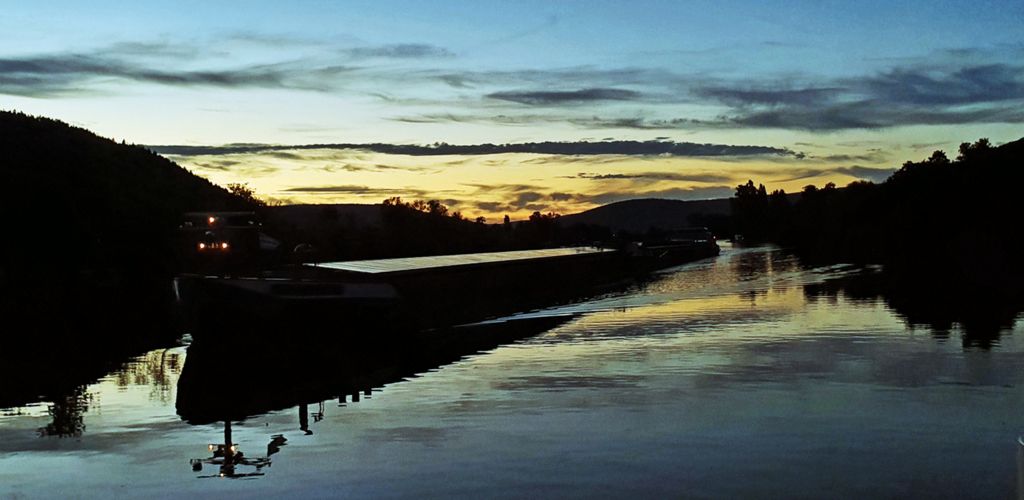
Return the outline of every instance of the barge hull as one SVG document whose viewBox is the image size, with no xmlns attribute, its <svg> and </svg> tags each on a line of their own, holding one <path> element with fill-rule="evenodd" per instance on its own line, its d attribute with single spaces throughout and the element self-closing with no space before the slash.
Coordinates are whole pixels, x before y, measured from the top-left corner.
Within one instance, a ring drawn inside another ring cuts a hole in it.
<svg viewBox="0 0 1024 500">
<path fill-rule="evenodd" d="M 404 265 L 387 268 L 388 261 L 362 261 L 307 266 L 279 277 L 239 278 L 185 275 L 175 281 L 193 338 L 232 342 L 296 342 L 373 343 L 393 341 L 397 334 L 475 322 L 518 312 L 576 301 L 618 289 L 645 278 L 650 272 L 717 255 L 719 247 L 703 245 L 675 245 L 645 249 L 641 252 L 605 250 L 550 252 L 539 258 L 520 258 L 524 252 L 511 252 L 508 260 L 483 259 L 479 253 L 465 256 L 466 265 L 429 266 L 431 257 L 402 259 Z M 373 264 L 378 270 L 374 272 L 359 271 Z M 445 264 L 458 256 L 444 256 Z"/>
</svg>

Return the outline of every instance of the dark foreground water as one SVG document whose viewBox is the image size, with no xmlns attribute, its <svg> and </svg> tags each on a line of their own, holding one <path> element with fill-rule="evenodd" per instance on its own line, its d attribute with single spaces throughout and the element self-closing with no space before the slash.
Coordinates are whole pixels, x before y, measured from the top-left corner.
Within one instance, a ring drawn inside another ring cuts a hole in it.
<svg viewBox="0 0 1024 500">
<path fill-rule="evenodd" d="M 907 327 L 906 312 L 891 310 L 886 299 L 855 285 L 868 271 L 842 266 L 807 269 L 775 249 L 725 249 L 719 258 L 674 269 L 640 288 L 569 307 L 525 316 L 566 316 L 565 321 L 532 337 L 398 381 L 400 373 L 366 374 L 365 385 L 395 380 L 355 399 L 321 387 L 323 402 L 298 405 L 274 383 L 286 369 L 300 382 L 304 373 L 324 373 L 324 361 L 249 364 L 245 357 L 227 360 L 221 375 L 190 385 L 188 399 L 215 408 L 221 393 L 275 401 L 262 413 L 231 424 L 232 438 L 247 459 L 224 475 L 207 445 L 224 442 L 224 422 L 192 425 L 179 416 L 179 378 L 189 362 L 185 346 L 151 351 L 98 381 L 42 404 L 0 410 L 0 497 L 180 497 L 196 495 L 407 498 L 488 497 L 966 497 L 999 498 L 1016 496 L 1016 438 L 1024 432 L 1024 349 L 1020 326 L 1000 327 L 977 335 L 955 324 Z"/>
</svg>

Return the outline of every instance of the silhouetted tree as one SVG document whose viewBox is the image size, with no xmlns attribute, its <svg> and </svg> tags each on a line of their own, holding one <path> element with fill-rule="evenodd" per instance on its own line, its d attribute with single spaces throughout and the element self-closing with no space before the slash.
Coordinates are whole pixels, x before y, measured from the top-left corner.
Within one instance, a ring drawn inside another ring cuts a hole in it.
<svg viewBox="0 0 1024 500">
<path fill-rule="evenodd" d="M 769 232 L 767 211 L 768 207 L 768 197 L 764 185 L 755 186 L 751 179 L 746 184 L 742 184 L 736 187 L 735 195 L 731 202 L 735 230 L 751 242 L 762 241 L 768 236 Z"/>
<path fill-rule="evenodd" d="M 988 153 L 992 150 L 991 144 L 987 138 L 982 138 L 972 144 L 965 142 L 959 146 L 959 154 L 957 158 L 958 162 L 964 162 L 979 159 Z"/>
<path fill-rule="evenodd" d="M 228 191 L 233 195 L 250 204 L 257 206 L 266 206 L 266 202 L 258 198 L 253 190 L 244 183 L 231 183 L 227 185 Z"/>
</svg>

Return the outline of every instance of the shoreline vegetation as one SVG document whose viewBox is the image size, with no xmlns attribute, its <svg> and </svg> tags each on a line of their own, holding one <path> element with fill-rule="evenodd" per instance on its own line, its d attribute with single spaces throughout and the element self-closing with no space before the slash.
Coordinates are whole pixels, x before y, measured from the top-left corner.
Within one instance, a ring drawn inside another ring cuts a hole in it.
<svg viewBox="0 0 1024 500">
<path fill-rule="evenodd" d="M 943 151 L 935 151 L 929 158 L 918 162 L 908 161 L 880 185 L 858 180 L 841 189 L 830 183 L 821 188 L 809 184 L 795 199 L 781 190 L 768 194 L 763 185 L 755 186 L 752 180 L 737 187 L 732 203 L 732 219 L 736 232 L 752 243 L 770 242 L 791 248 L 809 262 L 834 263 L 881 264 L 888 274 L 925 281 L 939 280 L 965 287 L 1013 292 L 1020 288 L 1019 280 L 1024 274 L 1024 261 L 1018 258 L 1024 238 L 1019 226 L 1024 211 L 1019 196 L 1024 183 L 1024 139 L 995 147 L 985 138 L 972 143 L 962 143 L 957 157 L 951 161 Z"/>
</svg>

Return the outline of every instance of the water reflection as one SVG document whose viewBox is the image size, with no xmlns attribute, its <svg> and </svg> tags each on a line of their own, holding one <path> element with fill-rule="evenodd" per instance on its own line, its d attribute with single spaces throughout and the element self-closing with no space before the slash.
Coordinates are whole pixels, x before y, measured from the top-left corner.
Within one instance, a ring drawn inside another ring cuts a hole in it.
<svg viewBox="0 0 1024 500">
<path fill-rule="evenodd" d="M 272 436 L 265 456 L 252 457 L 246 456 L 232 438 L 232 425 L 230 421 L 224 421 L 223 443 L 208 444 L 208 450 L 212 453 L 212 457 L 191 459 L 190 464 L 193 472 L 202 472 L 204 465 L 212 465 L 218 468 L 217 474 L 211 475 L 200 475 L 199 478 L 209 478 L 216 477 L 234 479 L 255 477 L 264 475 L 263 468 L 270 466 L 272 462 L 270 457 L 280 451 L 280 447 L 287 445 L 287 440 L 281 433 Z"/>
<path fill-rule="evenodd" d="M 166 403 L 173 399 L 174 389 L 183 356 L 181 352 L 168 349 L 160 349 L 119 364 L 119 368 L 108 376 L 100 379 L 110 381 L 121 391 L 134 387 L 145 387 L 149 389 L 150 399 L 155 402 Z M 41 396 L 51 400 L 46 405 L 46 415 L 51 419 L 48 424 L 38 428 L 38 437 L 51 438 L 80 438 L 86 430 L 85 415 L 93 408 L 98 406 L 98 395 L 90 390 L 91 384 L 82 383 L 60 393 Z M 75 381 L 75 375 L 71 373 L 69 381 Z"/>
<path fill-rule="evenodd" d="M 904 296 L 894 282 L 879 281 L 874 269 L 849 266 L 808 267 L 776 248 L 727 249 L 721 257 L 666 272 L 626 291 L 426 337 L 370 341 L 374 332 L 362 332 L 361 341 L 295 348 L 202 345 L 157 350 L 124 363 L 96 382 L 68 377 L 72 389 L 46 396 L 45 403 L 0 411 L 0 496 L 103 496 L 115 485 L 130 485 L 137 496 L 212 494 L 283 496 L 422 497 L 564 496 L 725 497 L 1006 497 L 1016 485 L 1015 439 L 1024 429 L 1024 340 L 1011 303 L 1002 313 L 983 303 L 960 308 L 938 288 Z M 263 478 L 257 481 L 196 481 L 196 477 Z"/>
<path fill-rule="evenodd" d="M 198 477 L 249 478 L 264 475 L 263 469 L 271 465 L 271 457 L 288 441 L 280 434 L 272 435 L 266 456 L 253 458 L 245 455 L 232 440 L 232 423 L 280 409 L 297 408 L 299 429 L 305 436 L 311 436 L 309 405 L 317 405 L 312 415 L 314 424 L 325 418 L 325 400 L 337 400 L 340 407 L 372 395 L 374 389 L 432 370 L 466 356 L 540 333 L 567 321 L 571 316 L 506 321 L 409 334 L 399 343 L 394 340 L 320 344 L 315 349 L 284 350 L 279 345 L 269 349 L 261 345 L 229 346 L 198 342 L 190 346 L 178 384 L 177 413 L 192 425 L 202 425 L 217 421 L 224 422 L 223 444 L 209 445 L 212 456 L 204 459 L 193 458 L 190 463 L 194 471 L 201 472 L 204 464 L 218 466 L 218 474 Z M 217 380 L 233 380 L 240 363 L 263 368 L 257 375 L 240 383 L 217 384 Z"/>
<path fill-rule="evenodd" d="M 150 352 L 125 364 L 125 366 L 114 373 L 114 379 L 118 387 L 125 388 L 131 386 L 147 386 L 151 388 L 150 397 L 155 401 L 165 403 L 171 401 L 173 394 L 173 388 L 176 383 L 184 360 L 184 355 L 180 352 L 168 349 L 162 349 Z"/>
<path fill-rule="evenodd" d="M 393 338 L 374 340 L 370 331 L 364 340 L 339 344 L 319 345 L 312 349 L 282 350 L 281 346 L 235 345 L 227 346 L 197 342 L 189 347 L 187 358 L 178 381 L 177 413 L 187 422 L 198 425 L 219 421 L 238 421 L 272 411 L 299 406 L 300 428 L 308 433 L 308 404 L 320 405 L 314 421 L 323 419 L 323 402 L 331 400 L 359 402 L 361 396 L 371 396 L 373 389 L 423 373 L 458 360 L 465 356 L 486 350 L 548 330 L 572 318 L 563 316 L 513 320 L 409 334 L 399 341 Z M 249 378 L 235 377 L 243 367 L 254 367 Z M 221 383 L 215 381 L 238 381 Z"/>
<path fill-rule="evenodd" d="M 50 423 L 38 429 L 39 437 L 80 437 L 85 430 L 84 415 L 89 409 L 89 405 L 92 401 L 92 395 L 87 392 L 86 386 L 78 386 L 70 393 L 56 400 L 48 406 L 47 413 L 51 419 Z"/>
<path fill-rule="evenodd" d="M 18 381 L 0 383 L 0 408 L 14 407 L 27 404 L 62 400 L 82 386 L 92 384 L 106 375 L 119 371 L 123 363 L 151 349 L 173 345 L 180 334 L 172 312 L 172 298 L 169 284 L 152 282 L 142 279 L 130 287 L 114 286 L 110 283 L 96 283 L 56 271 L 53 276 L 35 276 L 28 282 L 12 288 L 13 294 L 0 293 L 0 317 L 3 321 L 0 337 L 0 381 Z"/>
<path fill-rule="evenodd" d="M 803 289 L 806 297 L 812 303 L 818 300 L 834 300 L 840 295 L 856 303 L 867 303 L 880 300 L 903 319 L 910 328 L 926 327 L 938 341 L 946 341 L 956 329 L 962 331 L 961 340 L 963 348 L 989 349 L 999 344 L 1000 336 L 1011 331 L 1024 308 L 1024 300 L 1013 291 L 1001 290 L 976 291 L 963 289 L 952 283 L 940 283 L 909 281 L 887 275 L 878 268 L 867 268 L 846 276 L 829 278 L 819 283 L 806 284 Z"/>
</svg>

